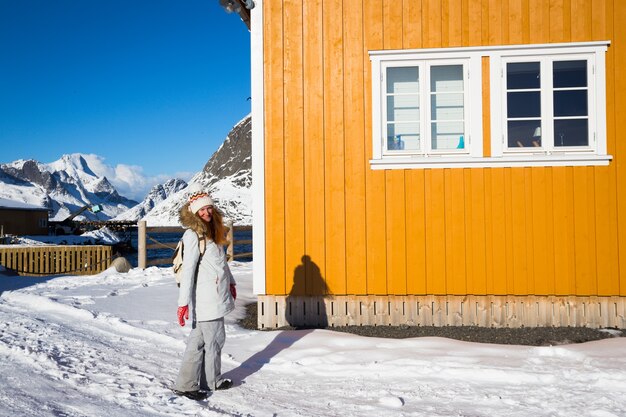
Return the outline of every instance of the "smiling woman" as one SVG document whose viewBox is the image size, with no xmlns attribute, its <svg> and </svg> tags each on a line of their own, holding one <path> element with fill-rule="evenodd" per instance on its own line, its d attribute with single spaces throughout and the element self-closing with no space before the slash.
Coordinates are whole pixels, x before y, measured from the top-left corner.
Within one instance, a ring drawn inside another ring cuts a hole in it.
<svg viewBox="0 0 626 417">
<path fill-rule="evenodd" d="M 0 102 L 0 141 L 13 145 L 4 149 L 1 163 L 21 159 L 33 159 L 46 162 L 58 159 L 62 155 L 76 152 L 99 155 L 110 164 L 142 167 L 144 175 L 152 176 L 199 170 L 219 145 L 233 124 L 249 113 L 250 43 L 248 30 L 237 14 L 227 14 L 217 1 L 190 0 L 183 3 L 172 0 L 126 2 L 118 0 L 88 3 L 65 0 L 55 2 L 25 1 L 3 3 L 0 15 L 0 58 L 5 64 L 0 67 L 0 88 L 3 98 Z M 190 147 L 198 147 L 205 152 L 189 152 Z M 144 151 L 150 143 L 150 157 Z M 171 146 L 182 142 L 187 146 Z"/>
</svg>

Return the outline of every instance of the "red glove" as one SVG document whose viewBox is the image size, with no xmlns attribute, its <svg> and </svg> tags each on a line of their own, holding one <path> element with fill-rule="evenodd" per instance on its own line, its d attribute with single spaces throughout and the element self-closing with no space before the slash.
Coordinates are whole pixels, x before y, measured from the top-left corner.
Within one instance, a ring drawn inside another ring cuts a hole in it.
<svg viewBox="0 0 626 417">
<path fill-rule="evenodd" d="M 236 285 L 234 284 L 230 284 L 230 291 L 232 296 L 235 301 L 237 297 Z"/>
<path fill-rule="evenodd" d="M 180 326 L 185 326 L 185 319 L 189 320 L 189 310 L 187 305 L 185 306 L 178 307 L 177 314 L 178 319 Z"/>
</svg>

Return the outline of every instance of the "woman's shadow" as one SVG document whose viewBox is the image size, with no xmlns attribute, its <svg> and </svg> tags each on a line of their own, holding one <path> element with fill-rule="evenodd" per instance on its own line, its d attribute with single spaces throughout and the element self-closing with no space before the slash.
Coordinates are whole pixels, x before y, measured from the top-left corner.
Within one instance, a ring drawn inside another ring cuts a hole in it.
<svg viewBox="0 0 626 417">
<path fill-rule="evenodd" d="M 327 287 L 321 275 L 319 267 L 312 261 L 308 255 L 303 255 L 301 259 L 302 263 L 294 269 L 294 284 L 286 300 L 285 311 L 285 318 L 289 328 L 279 329 L 275 338 L 261 351 L 256 353 L 247 359 L 237 367 L 224 374 L 223 378 L 230 378 L 236 386 L 245 383 L 246 378 L 258 371 L 282 351 L 290 347 L 315 329 L 327 327 L 328 321 L 323 297 L 327 292 Z M 304 295 L 313 293 L 314 297 Z"/>
</svg>

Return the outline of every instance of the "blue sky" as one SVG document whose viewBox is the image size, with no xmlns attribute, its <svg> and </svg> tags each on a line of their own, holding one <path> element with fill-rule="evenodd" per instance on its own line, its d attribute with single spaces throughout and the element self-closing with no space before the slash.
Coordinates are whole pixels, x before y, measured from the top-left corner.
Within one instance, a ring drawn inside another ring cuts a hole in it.
<svg viewBox="0 0 626 417">
<path fill-rule="evenodd" d="M 232 126 L 250 112 L 250 37 L 246 26 L 236 14 L 228 14 L 214 0 L 0 0 L 0 164 L 20 159 L 33 159 L 46 163 L 72 153 L 95 154 L 115 173 L 122 166 L 145 180 L 143 186 L 176 176 L 183 177 L 199 171 L 222 142 Z"/>
</svg>

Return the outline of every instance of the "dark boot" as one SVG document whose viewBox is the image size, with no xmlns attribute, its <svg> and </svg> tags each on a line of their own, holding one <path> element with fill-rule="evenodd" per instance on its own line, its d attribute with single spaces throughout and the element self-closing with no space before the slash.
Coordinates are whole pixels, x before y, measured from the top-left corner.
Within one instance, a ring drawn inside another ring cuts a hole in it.
<svg viewBox="0 0 626 417">
<path fill-rule="evenodd" d="M 208 393 L 205 391 L 199 391 L 201 390 L 193 391 L 180 391 L 174 390 L 174 393 L 180 396 L 183 396 L 190 399 L 198 401 L 206 399 L 208 397 Z"/>
</svg>

